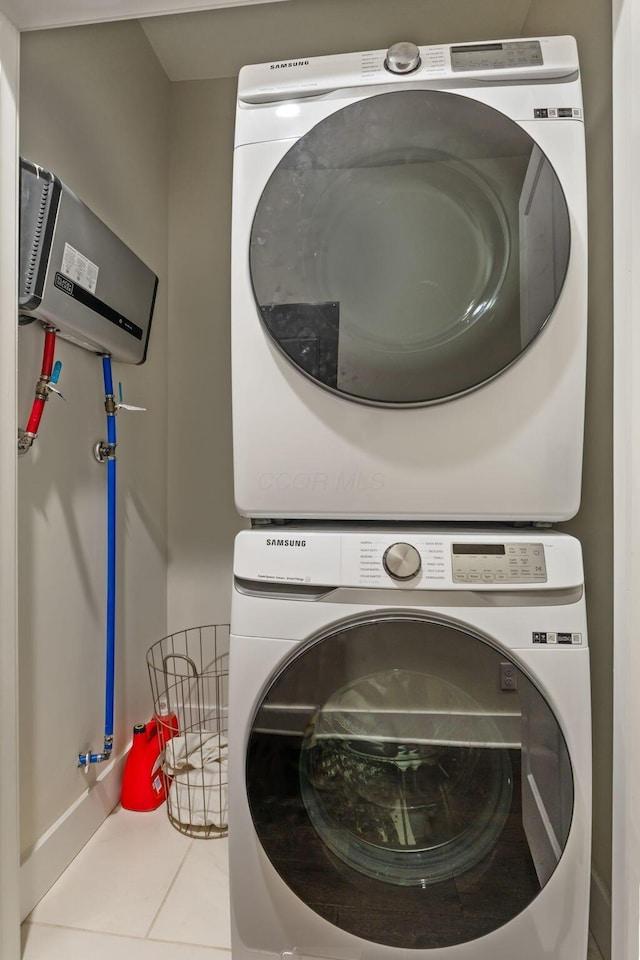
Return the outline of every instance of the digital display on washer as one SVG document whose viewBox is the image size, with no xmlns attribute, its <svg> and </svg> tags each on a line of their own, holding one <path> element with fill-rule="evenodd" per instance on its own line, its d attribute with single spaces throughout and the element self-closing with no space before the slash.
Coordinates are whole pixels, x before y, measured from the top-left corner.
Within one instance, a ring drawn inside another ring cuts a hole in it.
<svg viewBox="0 0 640 960">
<path fill-rule="evenodd" d="M 543 61 L 540 41 L 532 41 L 477 44 L 451 47 L 451 66 L 453 72 L 476 71 L 503 69 L 542 65 Z"/>
<path fill-rule="evenodd" d="M 510 541 L 506 543 L 451 543 L 452 574 L 454 583 L 478 583 L 498 585 L 508 583 L 545 583 L 547 579 L 544 545 L 540 542 Z"/>
<path fill-rule="evenodd" d="M 453 554 L 466 555 L 505 555 L 505 544 L 459 544 L 453 543 L 452 548 Z"/>
</svg>

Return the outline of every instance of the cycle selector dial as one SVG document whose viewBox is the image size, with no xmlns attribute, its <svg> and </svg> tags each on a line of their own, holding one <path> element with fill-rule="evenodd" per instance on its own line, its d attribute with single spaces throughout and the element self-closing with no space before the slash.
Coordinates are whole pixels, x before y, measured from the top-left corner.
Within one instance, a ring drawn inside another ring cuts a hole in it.
<svg viewBox="0 0 640 960">
<path fill-rule="evenodd" d="M 390 72 L 396 74 L 406 74 L 414 71 L 421 65 L 421 58 L 418 46 L 410 42 L 399 42 L 392 45 L 387 52 L 384 64 L 385 68 Z"/>
<path fill-rule="evenodd" d="M 405 581 L 410 580 L 417 576 L 421 569 L 421 558 L 417 549 L 408 543 L 398 542 L 388 547 L 383 556 L 383 566 L 388 575 L 397 581 Z"/>
</svg>

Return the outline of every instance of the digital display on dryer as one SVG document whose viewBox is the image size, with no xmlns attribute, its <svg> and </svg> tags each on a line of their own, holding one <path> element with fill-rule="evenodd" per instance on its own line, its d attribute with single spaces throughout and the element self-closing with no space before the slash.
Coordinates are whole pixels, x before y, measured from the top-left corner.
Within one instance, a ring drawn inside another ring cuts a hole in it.
<svg viewBox="0 0 640 960">
<path fill-rule="evenodd" d="M 477 44 L 451 47 L 451 67 L 454 72 L 490 70 L 543 65 L 541 46 L 539 41 Z"/>
</svg>

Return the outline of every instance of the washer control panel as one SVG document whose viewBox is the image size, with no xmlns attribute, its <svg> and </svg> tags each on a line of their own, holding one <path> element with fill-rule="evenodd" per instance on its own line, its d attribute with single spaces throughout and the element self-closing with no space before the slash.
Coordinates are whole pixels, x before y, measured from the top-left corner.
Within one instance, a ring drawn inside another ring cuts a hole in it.
<svg viewBox="0 0 640 960">
<path fill-rule="evenodd" d="M 546 583 L 547 577 L 544 544 L 534 542 L 509 542 L 502 543 L 473 543 L 455 542 L 451 543 L 452 578 L 454 583 L 485 584 L 526 583 Z"/>
<path fill-rule="evenodd" d="M 394 589 L 405 591 L 503 591 L 565 589 L 583 586 L 584 580 L 580 544 L 572 537 L 552 531 L 503 530 L 497 531 L 460 528 L 394 526 L 391 530 L 371 525 L 353 529 L 275 525 L 266 529 L 258 527 L 240 533 L 236 540 L 234 571 L 237 578 L 286 585 Z"/>
</svg>

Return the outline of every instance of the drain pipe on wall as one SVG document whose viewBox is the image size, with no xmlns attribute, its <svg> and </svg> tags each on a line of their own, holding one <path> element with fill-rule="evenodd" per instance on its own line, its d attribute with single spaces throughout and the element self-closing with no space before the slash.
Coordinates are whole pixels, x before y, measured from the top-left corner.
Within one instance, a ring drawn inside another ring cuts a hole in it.
<svg viewBox="0 0 640 960">
<path fill-rule="evenodd" d="M 111 358 L 108 354 L 102 357 L 105 398 L 105 408 L 107 419 L 107 442 L 98 442 L 94 448 L 94 454 L 98 462 L 107 462 L 107 598 L 106 621 L 106 672 L 104 744 L 102 753 L 79 753 L 78 758 L 78 766 L 87 769 L 91 764 L 104 762 L 110 758 L 113 747 L 114 714 L 115 643 L 116 557 L 116 416 L 118 407 L 113 390 Z"/>
</svg>

